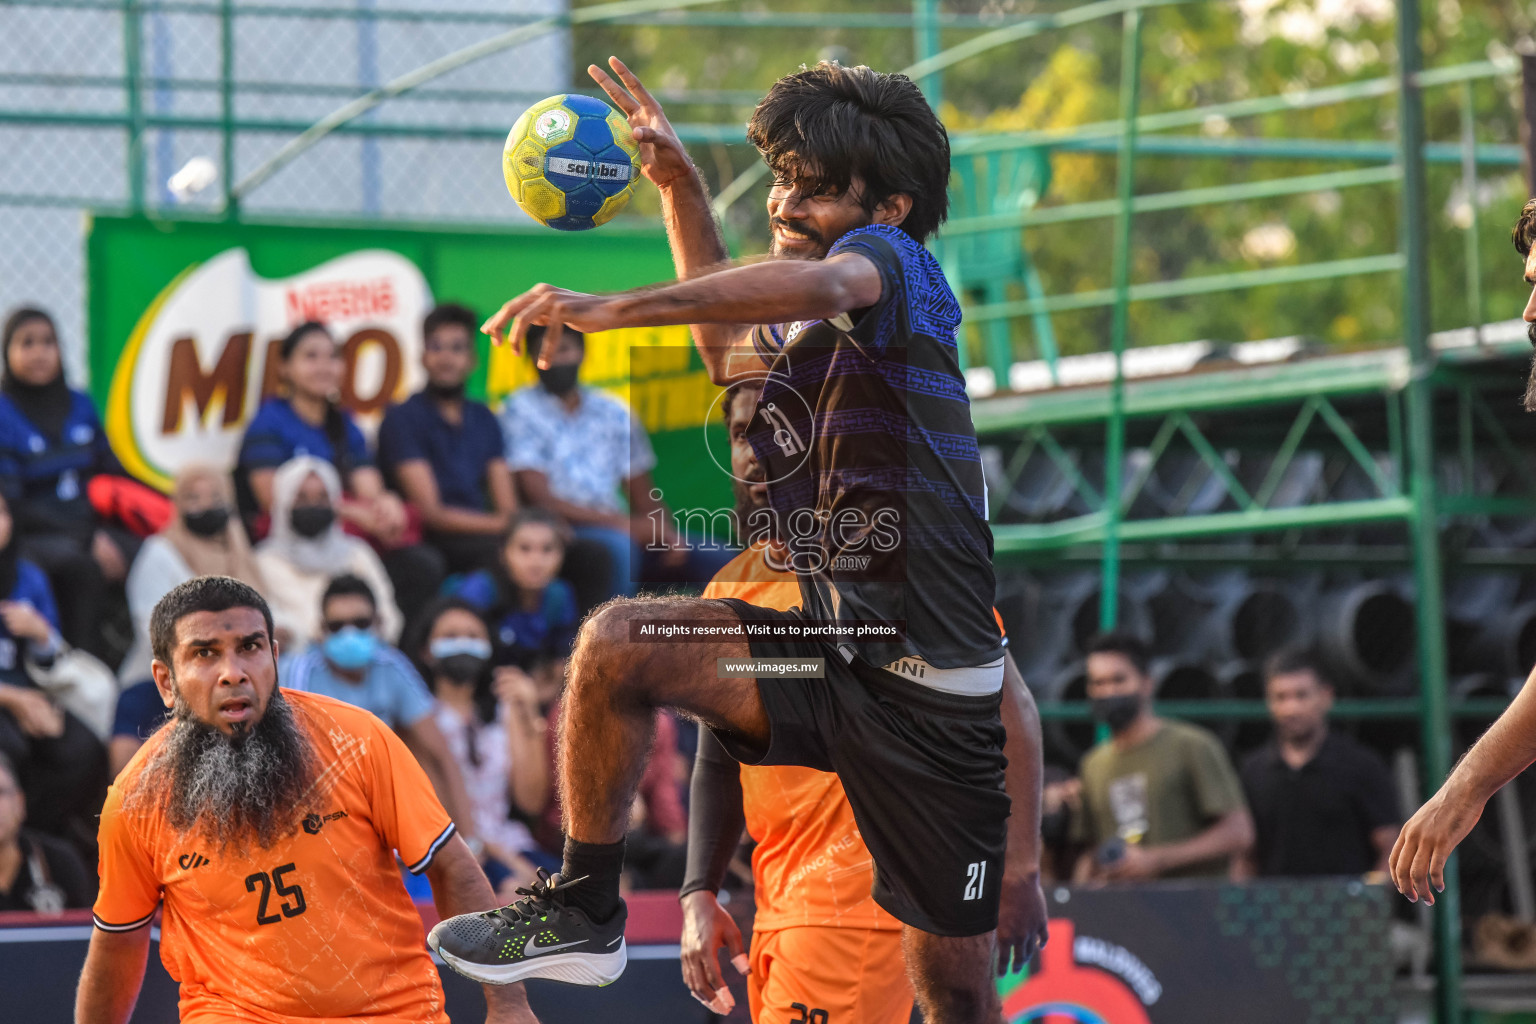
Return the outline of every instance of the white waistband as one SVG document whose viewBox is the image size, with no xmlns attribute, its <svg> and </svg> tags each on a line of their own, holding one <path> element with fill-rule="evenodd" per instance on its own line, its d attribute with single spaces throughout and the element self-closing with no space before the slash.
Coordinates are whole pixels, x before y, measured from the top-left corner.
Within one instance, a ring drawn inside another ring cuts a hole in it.
<svg viewBox="0 0 1536 1024">
<path fill-rule="evenodd" d="M 905 681 L 944 692 L 968 696 L 987 696 L 1001 691 L 1003 679 L 1003 658 L 983 665 L 944 669 L 933 666 L 920 657 L 904 657 L 881 668 Z"/>
</svg>

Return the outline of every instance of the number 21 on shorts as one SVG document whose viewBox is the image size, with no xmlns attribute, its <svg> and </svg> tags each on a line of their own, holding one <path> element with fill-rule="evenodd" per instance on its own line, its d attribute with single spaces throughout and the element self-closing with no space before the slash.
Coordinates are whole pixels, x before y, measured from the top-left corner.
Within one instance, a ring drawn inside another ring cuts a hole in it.
<svg viewBox="0 0 1536 1024">
<path fill-rule="evenodd" d="M 982 898 L 985 884 L 986 861 L 974 862 L 967 865 L 967 879 L 963 899 L 967 901 L 978 900 Z"/>
</svg>

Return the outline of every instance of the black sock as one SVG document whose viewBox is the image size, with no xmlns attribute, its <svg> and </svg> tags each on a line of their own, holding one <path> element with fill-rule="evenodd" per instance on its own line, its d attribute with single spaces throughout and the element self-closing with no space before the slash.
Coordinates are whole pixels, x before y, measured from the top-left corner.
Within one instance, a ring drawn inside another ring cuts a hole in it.
<svg viewBox="0 0 1536 1024">
<path fill-rule="evenodd" d="M 594 923 L 606 922 L 617 910 L 620 903 L 620 878 L 624 862 L 625 844 L 624 839 L 608 844 L 583 843 L 566 837 L 564 845 L 561 881 L 586 877 L 581 883 L 564 892 L 566 903 L 585 912 Z"/>
</svg>

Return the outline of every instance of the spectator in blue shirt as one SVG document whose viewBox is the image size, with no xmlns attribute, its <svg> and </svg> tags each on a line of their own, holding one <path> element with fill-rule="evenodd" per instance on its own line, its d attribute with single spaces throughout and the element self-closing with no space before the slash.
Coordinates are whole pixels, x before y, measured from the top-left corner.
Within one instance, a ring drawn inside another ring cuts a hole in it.
<svg viewBox="0 0 1536 1024">
<path fill-rule="evenodd" d="M 31 812 L 31 824 L 42 831 L 68 839 L 88 839 L 94 832 L 93 816 L 99 812 L 107 780 L 106 750 L 82 720 L 66 710 L 31 679 L 26 666 L 50 667 L 63 649 L 52 590 L 43 571 L 20 556 L 8 505 L 0 499 L 0 623 L 0 752 L 17 766 Z"/>
<path fill-rule="evenodd" d="M 475 338 L 478 321 L 471 309 L 451 304 L 435 307 L 424 319 L 422 364 L 428 380 L 424 389 L 386 412 L 378 436 L 379 462 L 389 484 L 420 512 L 426 540 L 442 554 L 450 572 L 469 572 L 495 563 L 499 538 L 517 507 L 514 484 L 504 457 L 502 431 L 489 407 L 466 396 L 466 383 L 476 364 Z"/>
<path fill-rule="evenodd" d="M 532 674 L 540 685 L 541 701 L 549 704 L 557 695 L 580 619 L 572 587 L 557 575 L 565 555 L 562 524 L 552 514 L 536 509 L 520 511 L 505 534 L 495 569 L 483 570 L 463 579 L 453 589 L 454 595 L 479 610 L 490 623 L 495 665 L 510 665 Z"/>
<path fill-rule="evenodd" d="M 678 530 L 650 477 L 656 460 L 643 427 L 623 403 L 602 391 L 578 385 L 578 375 L 585 352 L 585 336 L 566 326 L 548 368 L 538 368 L 539 382 L 509 395 L 501 413 L 508 462 L 528 503 L 552 512 L 571 524 L 577 538 L 603 544 L 614 562 L 609 594 L 634 594 L 640 583 L 707 583 L 736 553 L 728 547 L 729 537 L 692 541 Z M 533 325 L 527 332 L 527 356 L 537 364 L 545 328 Z"/>
<path fill-rule="evenodd" d="M 46 572 L 63 598 L 62 633 L 71 644 L 105 656 L 102 627 L 108 584 L 123 581 L 137 545 L 126 531 L 101 525 L 86 493 L 89 482 L 95 475 L 121 473 L 89 397 L 66 385 L 56 329 L 51 318 L 41 310 L 22 308 L 9 315 L 3 329 L 4 374 L 0 379 L 0 493 L 10 503 L 18 542 L 26 557 Z"/>
<path fill-rule="evenodd" d="M 331 580 L 320 603 L 326 640 L 297 657 L 289 667 L 286 684 L 290 688 L 327 696 L 370 711 L 401 737 L 432 781 L 437 794 L 467 842 L 475 848 L 473 814 L 458 767 L 435 720 L 436 702 L 409 658 L 399 650 L 380 640 L 376 632 L 377 606 L 371 587 L 359 577 L 343 575 Z"/>
<path fill-rule="evenodd" d="M 309 322 L 297 326 L 279 345 L 280 375 L 288 394 L 265 401 L 246 429 L 238 455 L 235 477 L 242 512 L 271 514 L 272 481 L 277 468 L 297 456 L 311 455 L 334 465 L 345 490 L 340 509 L 342 521 L 374 543 L 392 580 L 401 608 L 408 618 L 438 590 L 445 572 L 440 554 L 420 544 L 403 501 L 385 487 L 383 476 L 373 463 L 364 436 L 348 412 L 336 402 L 344 367 L 337 343 L 323 323 Z"/>
</svg>

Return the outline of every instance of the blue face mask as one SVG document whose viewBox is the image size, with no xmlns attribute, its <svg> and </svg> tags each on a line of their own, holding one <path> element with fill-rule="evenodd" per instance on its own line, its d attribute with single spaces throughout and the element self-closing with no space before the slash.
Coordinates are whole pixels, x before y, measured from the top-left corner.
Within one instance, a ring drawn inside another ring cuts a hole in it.
<svg viewBox="0 0 1536 1024">
<path fill-rule="evenodd" d="M 353 626 L 347 626 L 325 638 L 322 645 L 322 651 L 326 659 L 335 667 L 344 671 L 357 671 L 366 667 L 373 658 L 378 646 L 378 639 L 373 633 L 361 630 Z"/>
<path fill-rule="evenodd" d="M 435 660 L 440 660 L 457 655 L 469 655 L 485 661 L 489 660 L 492 654 L 492 649 L 489 641 L 478 637 L 441 637 L 431 642 L 429 649 L 431 657 Z"/>
</svg>

